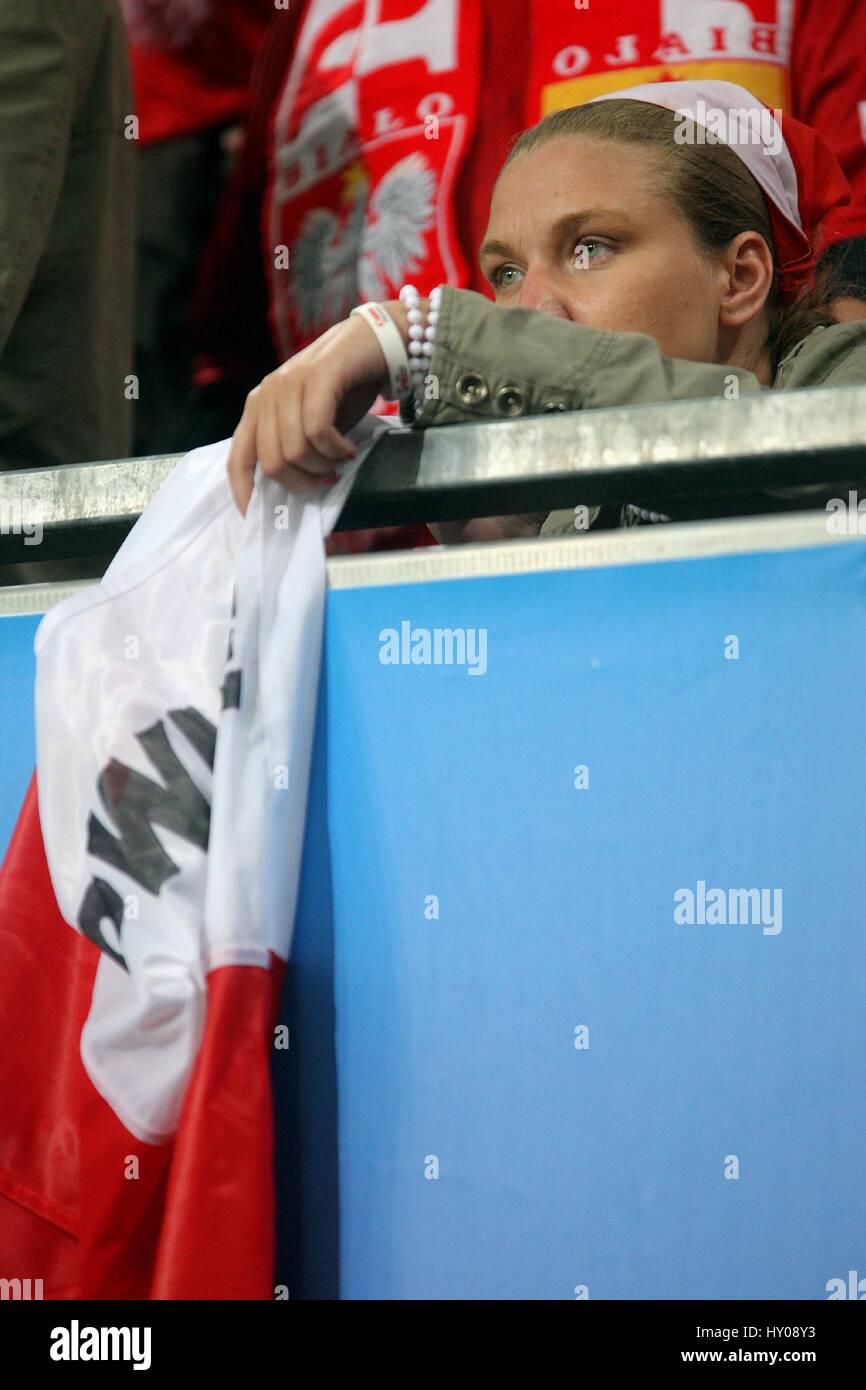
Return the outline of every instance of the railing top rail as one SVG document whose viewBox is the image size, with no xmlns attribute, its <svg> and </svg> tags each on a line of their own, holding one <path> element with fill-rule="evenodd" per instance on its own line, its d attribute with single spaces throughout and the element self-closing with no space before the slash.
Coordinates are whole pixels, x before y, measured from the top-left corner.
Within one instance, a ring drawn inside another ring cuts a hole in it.
<svg viewBox="0 0 866 1390">
<path fill-rule="evenodd" d="M 711 398 L 579 412 L 555 412 L 517 419 L 416 430 L 396 428 L 380 437 L 361 470 L 340 521 L 340 529 L 551 509 L 585 503 L 729 495 L 804 483 L 821 484 L 866 477 L 866 384 L 789 392 L 767 391 L 734 401 Z M 180 454 L 69 465 L 54 469 L 0 472 L 0 524 L 17 514 L 39 518 L 50 543 L 41 545 L 39 557 L 85 555 L 96 546 L 110 553 L 178 462 Z M 5 564 L 37 559 L 5 525 L 0 542 Z"/>
</svg>

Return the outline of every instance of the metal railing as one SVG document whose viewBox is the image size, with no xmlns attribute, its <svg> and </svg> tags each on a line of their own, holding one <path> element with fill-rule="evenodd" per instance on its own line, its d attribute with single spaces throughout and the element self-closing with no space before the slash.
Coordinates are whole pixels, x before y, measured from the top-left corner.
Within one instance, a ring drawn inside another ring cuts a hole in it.
<svg viewBox="0 0 866 1390">
<path fill-rule="evenodd" d="M 866 480 L 866 385 L 786 392 L 770 391 L 734 401 L 712 398 L 581 412 L 558 412 L 511 420 L 447 426 L 419 431 L 400 427 L 382 435 L 364 463 L 337 529 L 541 511 L 607 502 L 695 499 L 694 516 L 717 514 L 720 508 L 736 515 L 738 499 L 762 489 L 808 484 L 829 486 Z M 37 470 L 0 472 L 0 586 L 100 575 L 180 455 L 167 455 Z M 15 518 L 40 517 L 42 538 L 36 547 L 14 524 Z"/>
</svg>

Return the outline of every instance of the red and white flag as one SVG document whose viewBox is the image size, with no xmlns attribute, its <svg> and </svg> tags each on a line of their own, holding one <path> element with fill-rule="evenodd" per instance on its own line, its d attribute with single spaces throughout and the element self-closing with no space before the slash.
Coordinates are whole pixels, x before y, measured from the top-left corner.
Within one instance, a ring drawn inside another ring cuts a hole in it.
<svg viewBox="0 0 866 1390">
<path fill-rule="evenodd" d="M 359 454 L 330 491 L 295 496 L 259 477 L 245 519 L 234 508 L 225 473 L 227 442 L 195 451 L 181 462 L 140 519 L 101 582 L 51 609 L 37 631 L 37 778 L 23 807 L 0 882 L 0 1277 L 34 1281 L 43 1297 L 146 1298 L 273 1298 L 274 1220 L 270 1063 L 280 986 L 294 922 L 319 671 L 325 584 L 324 544 L 369 447 L 388 422 L 368 416 L 354 432 Z"/>
</svg>

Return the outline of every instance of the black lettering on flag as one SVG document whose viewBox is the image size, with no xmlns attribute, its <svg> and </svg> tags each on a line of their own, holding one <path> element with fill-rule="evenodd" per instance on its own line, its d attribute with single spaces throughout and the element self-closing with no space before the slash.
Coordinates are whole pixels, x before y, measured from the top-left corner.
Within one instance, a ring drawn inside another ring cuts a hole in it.
<svg viewBox="0 0 866 1390">
<path fill-rule="evenodd" d="M 221 688 L 223 709 L 240 709 L 241 680 L 241 669 L 227 671 Z"/>
<path fill-rule="evenodd" d="M 152 893 L 158 893 L 164 882 L 178 872 L 178 866 L 164 848 L 152 827 L 157 824 L 206 851 L 209 831 L 210 807 L 171 747 L 162 720 L 135 736 L 152 764 L 162 776 L 164 786 L 113 758 L 102 771 L 97 782 L 98 793 L 119 834 L 115 835 L 91 813 L 88 824 L 88 849 L 91 854 L 121 870 Z M 196 710 L 169 711 L 169 716 L 203 757 L 212 766 L 217 729 Z"/>
<path fill-rule="evenodd" d="M 125 970 L 129 970 L 122 955 L 111 946 L 103 935 L 101 924 L 104 917 L 113 920 L 120 940 L 124 904 L 121 897 L 111 885 L 101 878 L 93 878 L 88 887 L 78 913 L 78 925 L 83 934 L 119 964 Z"/>
<path fill-rule="evenodd" d="M 216 726 L 194 707 L 168 711 L 168 717 L 176 726 L 209 767 L 213 770 L 215 758 Z"/>
</svg>

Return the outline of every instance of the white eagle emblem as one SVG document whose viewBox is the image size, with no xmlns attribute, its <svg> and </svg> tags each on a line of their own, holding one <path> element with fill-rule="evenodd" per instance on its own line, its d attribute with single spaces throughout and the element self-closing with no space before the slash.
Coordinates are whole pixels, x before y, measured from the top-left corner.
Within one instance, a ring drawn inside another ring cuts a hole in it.
<svg viewBox="0 0 866 1390">
<path fill-rule="evenodd" d="M 424 259 L 424 233 L 432 224 L 436 186 L 435 174 L 423 156 L 415 151 L 397 162 L 381 180 L 370 199 L 367 184 L 361 181 L 349 215 L 342 228 L 337 215 L 320 207 L 306 213 L 290 256 L 292 294 L 302 332 L 322 331 L 345 317 L 359 301 L 387 297 L 387 285 L 396 286 L 419 269 Z"/>
</svg>

